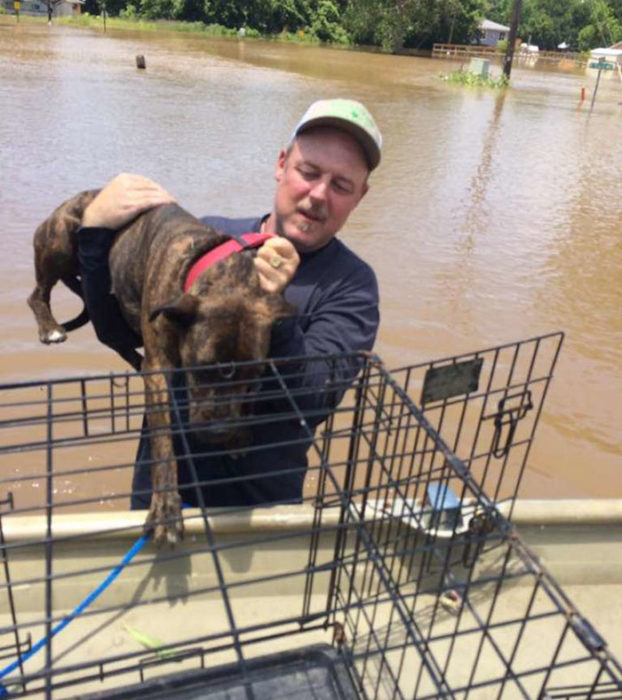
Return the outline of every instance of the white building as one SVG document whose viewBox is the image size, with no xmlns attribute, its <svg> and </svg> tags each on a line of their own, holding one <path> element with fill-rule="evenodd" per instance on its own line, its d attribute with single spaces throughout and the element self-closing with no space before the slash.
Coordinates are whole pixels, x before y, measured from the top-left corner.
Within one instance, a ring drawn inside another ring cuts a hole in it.
<svg viewBox="0 0 622 700">
<path fill-rule="evenodd" d="M 604 68 L 601 73 L 602 78 L 613 78 L 622 80 L 622 42 L 608 48 L 598 48 L 591 50 L 590 57 L 586 71 L 587 74 L 595 77 L 599 74 L 599 69 L 598 65 L 603 64 Z"/>
</svg>

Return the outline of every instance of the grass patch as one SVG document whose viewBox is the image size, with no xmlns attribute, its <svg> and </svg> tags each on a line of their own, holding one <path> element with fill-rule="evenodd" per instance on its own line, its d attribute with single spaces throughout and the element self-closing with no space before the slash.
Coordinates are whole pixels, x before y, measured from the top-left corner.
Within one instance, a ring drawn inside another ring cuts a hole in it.
<svg viewBox="0 0 622 700">
<path fill-rule="evenodd" d="M 458 70 L 441 77 L 451 84 L 462 85 L 472 87 L 482 87 L 496 89 L 503 89 L 509 87 L 509 80 L 505 74 L 503 74 L 497 78 L 490 76 L 486 77 L 472 72 Z"/>
<path fill-rule="evenodd" d="M 151 20 L 136 18 L 106 17 L 106 28 L 117 30 L 162 31 L 167 31 L 205 34 L 211 36 L 236 36 L 238 31 L 216 24 L 207 25 L 201 22 L 188 22 L 161 20 Z M 101 15 L 91 15 L 86 13 L 77 16 L 61 17 L 54 18 L 53 22 L 59 24 L 99 29 L 103 31 L 104 23 Z M 260 34 L 248 29 L 246 36 Z"/>
<path fill-rule="evenodd" d="M 169 20 L 149 20 L 136 16 L 131 17 L 106 17 L 106 29 L 117 30 L 183 32 L 203 35 L 213 37 L 239 37 L 238 30 L 234 28 L 229 28 L 219 24 L 205 24 L 199 21 L 195 22 L 189 22 Z M 317 44 L 321 43 L 319 39 L 310 32 L 301 30 L 296 32 L 282 32 L 278 34 L 262 34 L 256 29 L 245 27 L 244 39 L 255 39 L 260 38 L 265 40 Z M 103 31 L 104 25 L 102 16 L 85 13 L 77 16 L 57 17 L 52 22 L 64 25 L 91 28 Z"/>
</svg>

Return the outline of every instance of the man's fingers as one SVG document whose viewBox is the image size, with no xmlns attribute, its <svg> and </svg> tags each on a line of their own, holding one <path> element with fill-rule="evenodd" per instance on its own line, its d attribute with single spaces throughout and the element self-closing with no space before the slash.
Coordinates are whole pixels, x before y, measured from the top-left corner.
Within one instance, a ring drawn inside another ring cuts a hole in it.
<svg viewBox="0 0 622 700">
<path fill-rule="evenodd" d="M 299 257 L 297 252 L 292 243 L 283 237 L 275 237 L 267 240 L 260 250 L 260 255 L 262 250 L 267 259 L 272 253 L 278 254 L 286 260 L 296 261 L 297 266 L 299 262 Z"/>
<path fill-rule="evenodd" d="M 287 239 L 275 237 L 267 240 L 259 250 L 257 257 L 264 260 L 277 270 L 282 265 L 288 265 L 293 267 L 294 271 L 298 267 L 299 261 L 299 256 L 293 245 Z"/>
<path fill-rule="evenodd" d="M 297 269 L 299 262 L 299 256 L 292 244 L 284 238 L 271 238 L 259 250 L 254 261 L 262 289 L 270 293 L 280 293 L 292 279 Z"/>
<path fill-rule="evenodd" d="M 148 178 L 138 175 L 122 173 L 111 180 L 100 192 L 83 213 L 82 225 L 86 227 L 101 227 L 115 229 L 120 228 L 141 213 L 155 206 L 175 202 L 174 198 L 162 187 Z"/>
<path fill-rule="evenodd" d="M 254 261 L 256 271 L 257 271 L 261 288 L 268 293 L 280 293 L 289 281 L 281 272 L 274 268 L 263 258 L 256 257 Z"/>
</svg>

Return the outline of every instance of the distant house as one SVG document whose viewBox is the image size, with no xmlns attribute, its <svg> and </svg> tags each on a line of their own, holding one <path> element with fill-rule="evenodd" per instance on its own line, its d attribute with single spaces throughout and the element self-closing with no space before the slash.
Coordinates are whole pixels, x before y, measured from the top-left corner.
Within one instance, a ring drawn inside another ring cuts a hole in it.
<svg viewBox="0 0 622 700">
<path fill-rule="evenodd" d="M 82 11 L 82 7 L 86 0 L 65 0 L 56 6 L 54 14 L 55 16 L 59 16 L 80 15 Z"/>
<path fill-rule="evenodd" d="M 510 29 L 510 27 L 485 19 L 479 24 L 480 36 L 479 43 L 488 46 L 496 46 L 499 41 L 507 39 Z"/>
</svg>

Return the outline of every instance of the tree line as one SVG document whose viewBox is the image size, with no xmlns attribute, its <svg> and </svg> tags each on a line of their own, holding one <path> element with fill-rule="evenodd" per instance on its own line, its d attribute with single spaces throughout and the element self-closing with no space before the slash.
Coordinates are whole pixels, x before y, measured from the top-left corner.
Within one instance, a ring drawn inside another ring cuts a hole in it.
<svg viewBox="0 0 622 700">
<path fill-rule="evenodd" d="M 218 25 L 233 30 L 244 29 L 251 34 L 276 35 L 284 33 L 296 34 L 324 42 L 378 46 L 389 51 L 398 52 L 403 49 L 429 49 L 434 42 L 470 44 L 478 41 L 480 21 L 484 18 L 508 25 L 514 0 L 86 0 L 85 11 L 98 15 L 104 6 L 109 15 L 136 18 L 184 21 Z M 609 46 L 622 40 L 622 0 L 524 0 L 518 36 L 544 50 L 553 50 L 565 42 L 571 50 L 583 51 L 599 46 Z"/>
</svg>

